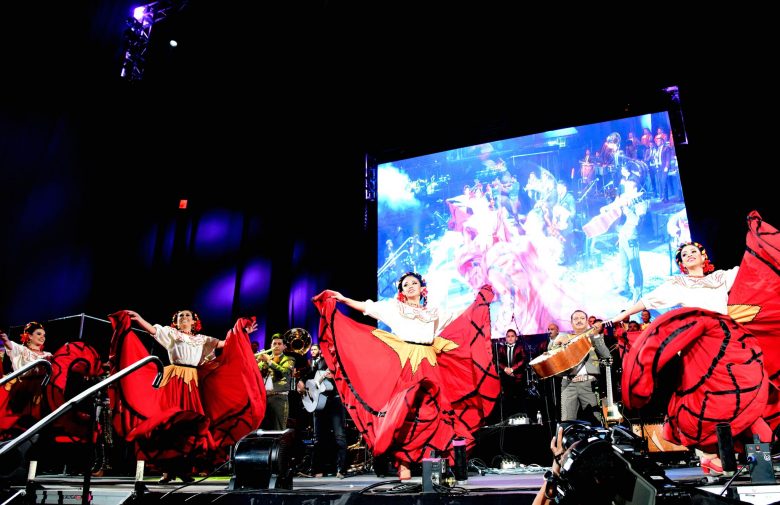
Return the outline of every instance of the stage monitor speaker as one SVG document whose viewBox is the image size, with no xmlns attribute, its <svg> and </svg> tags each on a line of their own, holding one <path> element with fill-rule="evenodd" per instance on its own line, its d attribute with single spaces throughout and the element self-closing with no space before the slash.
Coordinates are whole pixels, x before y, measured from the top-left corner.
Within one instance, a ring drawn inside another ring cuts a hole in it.
<svg viewBox="0 0 780 505">
<path fill-rule="evenodd" d="M 251 432 L 236 443 L 232 457 L 233 475 L 228 486 L 228 490 L 251 489 L 284 489 L 293 490 L 293 466 L 290 461 L 294 445 L 294 430 L 288 428 L 280 431 L 258 430 Z"/>
<path fill-rule="evenodd" d="M 27 475 L 27 468 L 29 464 L 29 460 L 27 453 L 39 438 L 38 433 L 15 447 L 0 454 L 0 487 L 7 485 L 20 485 L 25 482 Z M 0 443 L 0 449 L 13 441 L 13 439 Z"/>
<path fill-rule="evenodd" d="M 469 456 L 470 459 L 481 459 L 489 467 L 500 467 L 502 460 L 509 456 L 517 463 L 526 464 L 536 464 L 544 466 L 550 465 L 552 457 L 550 451 L 550 437 L 547 428 L 542 425 L 533 424 L 529 425 L 521 425 L 484 427 L 477 431 L 474 449 Z"/>
</svg>

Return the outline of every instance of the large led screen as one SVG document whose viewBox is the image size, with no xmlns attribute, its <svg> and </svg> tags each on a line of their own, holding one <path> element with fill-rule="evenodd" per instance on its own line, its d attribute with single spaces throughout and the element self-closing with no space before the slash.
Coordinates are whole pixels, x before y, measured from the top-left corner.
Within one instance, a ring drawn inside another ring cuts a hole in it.
<svg viewBox="0 0 780 505">
<path fill-rule="evenodd" d="M 461 311 L 473 301 L 477 287 L 490 283 L 497 294 L 491 308 L 493 336 L 501 337 L 509 327 L 526 334 L 545 333 L 549 322 L 557 322 L 563 330 L 570 328 L 569 315 L 578 308 L 598 317 L 613 317 L 677 271 L 673 256 L 678 242 L 691 239 L 667 111 L 594 124 L 584 125 L 480 144 L 377 165 L 378 237 L 378 299 L 396 297 L 398 276 L 407 271 L 422 272 L 429 286 L 429 303 L 448 311 Z"/>
</svg>

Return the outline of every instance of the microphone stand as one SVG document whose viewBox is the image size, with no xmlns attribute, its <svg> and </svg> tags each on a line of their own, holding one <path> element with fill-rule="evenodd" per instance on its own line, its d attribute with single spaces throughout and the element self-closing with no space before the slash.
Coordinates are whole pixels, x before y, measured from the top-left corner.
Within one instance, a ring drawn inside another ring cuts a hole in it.
<svg viewBox="0 0 780 505">
<path fill-rule="evenodd" d="M 499 343 L 497 339 L 494 344 L 494 353 L 495 366 L 497 374 L 499 378 L 500 384 L 500 393 L 498 399 L 499 407 L 500 425 L 504 425 L 504 416 L 503 407 L 504 393 L 505 395 L 503 380 L 501 380 L 501 374 L 502 372 L 500 368 L 499 357 L 498 353 L 499 347 Z"/>
<path fill-rule="evenodd" d="M 535 382 L 530 375 L 530 368 L 527 364 L 536 356 L 532 356 L 530 345 L 523 335 L 519 332 L 519 337 L 524 354 L 525 360 L 525 369 L 527 392 L 529 397 L 534 395 L 538 398 L 539 394 L 535 386 Z"/>
<path fill-rule="evenodd" d="M 545 387 L 543 392 L 544 398 L 545 409 L 547 416 L 548 423 L 547 424 L 548 432 L 549 436 L 553 437 L 553 423 L 557 415 L 553 417 L 550 405 L 550 395 L 553 399 L 553 406 L 557 409 L 556 398 L 557 400 L 555 377 L 554 376 L 546 378 L 546 383 L 550 387 Z M 550 333 L 546 332 L 547 342 L 547 349 L 551 344 L 550 337 Z"/>
<path fill-rule="evenodd" d="M 533 423 L 536 419 L 531 417 L 531 409 L 538 413 L 541 411 L 539 401 L 541 396 L 537 386 L 538 382 L 536 381 L 534 372 L 529 365 L 530 361 L 536 356 L 532 356 L 531 348 L 528 341 L 522 333 L 518 332 L 525 358 L 524 372 L 526 381 L 526 401 L 525 410 L 529 419 L 529 423 Z"/>
<path fill-rule="evenodd" d="M 581 196 L 577 201 L 577 203 L 581 203 L 596 183 L 600 180 L 599 178 L 595 178 L 595 180 L 590 183 Z"/>
</svg>

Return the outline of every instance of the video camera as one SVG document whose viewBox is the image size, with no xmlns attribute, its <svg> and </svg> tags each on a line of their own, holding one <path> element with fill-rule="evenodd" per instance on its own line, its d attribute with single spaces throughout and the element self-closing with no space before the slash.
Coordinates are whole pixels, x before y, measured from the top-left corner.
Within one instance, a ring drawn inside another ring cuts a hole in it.
<svg viewBox="0 0 780 505">
<path fill-rule="evenodd" d="M 564 504 L 587 503 L 591 504 L 610 503 L 614 500 L 627 505 L 655 505 L 657 495 L 676 486 L 665 474 L 660 467 L 640 458 L 641 439 L 622 427 L 616 426 L 609 429 L 579 421 L 569 421 L 559 424 L 563 429 L 562 445 L 565 451 L 560 463 L 561 467 L 556 491 L 558 503 Z"/>
<path fill-rule="evenodd" d="M 565 451 L 560 461 L 561 468 L 556 487 L 556 504 L 561 505 L 575 505 L 584 504 L 593 505 L 617 503 L 624 505 L 678 505 L 682 503 L 696 503 L 727 504 L 733 501 L 693 487 L 681 485 L 669 479 L 663 469 L 656 463 L 649 460 L 641 449 L 643 440 L 622 426 L 614 426 L 608 429 L 580 421 L 560 422 L 563 432 L 562 444 Z"/>
<path fill-rule="evenodd" d="M 562 421 L 558 426 L 563 428 L 563 432 L 562 443 L 564 450 L 567 450 L 579 441 L 595 439 L 600 440 L 610 440 L 611 430 L 598 426 L 594 426 L 585 421 L 573 420 L 575 421 Z"/>
</svg>

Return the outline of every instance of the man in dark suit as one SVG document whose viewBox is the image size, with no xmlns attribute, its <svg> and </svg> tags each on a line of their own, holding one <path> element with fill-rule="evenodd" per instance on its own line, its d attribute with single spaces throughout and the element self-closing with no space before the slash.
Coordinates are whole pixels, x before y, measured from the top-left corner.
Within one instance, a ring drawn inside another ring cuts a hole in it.
<svg viewBox="0 0 780 505">
<path fill-rule="evenodd" d="M 658 197 L 664 202 L 668 201 L 669 197 L 669 171 L 671 170 L 672 152 L 672 148 L 666 142 L 664 137 L 658 134 L 655 138 L 656 148 L 654 152 L 654 164 L 657 168 L 657 173 L 656 186 L 658 190 Z"/>
<path fill-rule="evenodd" d="M 505 343 L 498 348 L 498 363 L 502 389 L 502 412 L 505 419 L 519 413 L 527 413 L 525 395 L 527 386 L 526 381 L 526 375 L 527 357 L 522 344 L 518 343 L 518 333 L 513 329 L 507 329 L 505 337 Z"/>
</svg>

